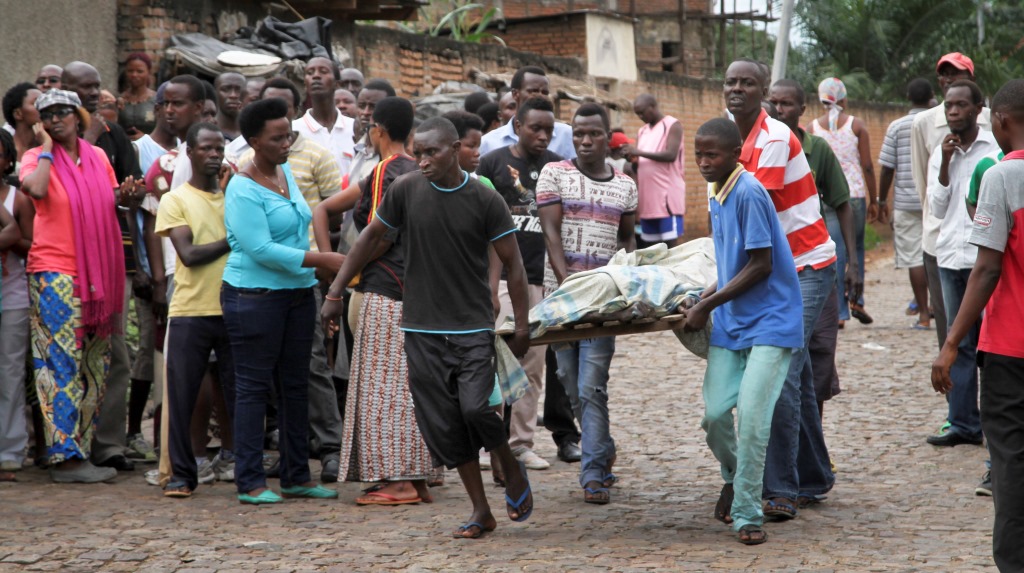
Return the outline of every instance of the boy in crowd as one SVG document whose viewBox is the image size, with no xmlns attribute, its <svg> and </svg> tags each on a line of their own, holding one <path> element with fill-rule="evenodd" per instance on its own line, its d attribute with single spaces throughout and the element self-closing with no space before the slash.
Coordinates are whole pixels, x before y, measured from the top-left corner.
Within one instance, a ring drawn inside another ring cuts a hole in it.
<svg viewBox="0 0 1024 573">
<path fill-rule="evenodd" d="M 224 157 L 225 138 L 218 127 L 211 123 L 197 123 L 190 128 L 186 137 L 186 153 L 192 167 L 192 175 L 189 181 L 168 193 L 161 199 L 154 232 L 170 239 L 176 252 L 175 293 L 170 303 L 166 362 L 167 368 L 168 440 L 166 446 L 169 450 L 173 476 L 164 489 L 165 497 L 188 498 L 198 485 L 198 465 L 191 446 L 190 428 L 194 409 L 212 351 L 216 352 L 218 368 L 229 416 L 233 418 L 234 392 L 234 372 L 231 352 L 220 304 L 220 284 L 229 251 L 224 220 L 224 195 L 218 186 Z"/>
<path fill-rule="evenodd" d="M 702 292 L 699 302 L 687 310 L 685 331 L 701 331 L 714 309 L 714 318 L 703 388 L 705 414 L 701 424 L 707 433 L 707 443 L 721 464 L 724 485 L 715 512 L 716 519 L 733 525 L 741 543 L 751 545 L 766 542 L 761 501 L 765 457 L 775 404 L 782 390 L 794 349 L 803 347 L 802 298 L 792 252 L 765 186 L 738 164 L 743 142 L 735 123 L 718 117 L 699 127 L 695 140 L 696 162 L 703 178 L 710 183 L 709 201 L 718 271 L 718 283 Z M 733 408 L 739 421 L 734 425 Z"/>
<path fill-rule="evenodd" d="M 1024 339 L 1019 325 L 1024 321 L 1024 241 L 1019 228 L 1024 214 L 1024 80 L 1016 79 L 1005 84 L 991 101 L 991 118 L 994 137 L 1006 155 L 1002 161 L 988 170 L 982 180 L 970 241 L 979 250 L 960 305 L 932 371 L 932 385 L 939 393 L 948 394 L 954 386 L 950 371 L 960 354 L 960 342 L 971 335 L 984 310 L 978 347 L 981 366 L 981 422 L 991 458 L 991 482 L 995 508 L 993 535 L 994 560 L 1000 571 L 1024 571 L 1024 553 L 1020 549 L 1020 540 L 1024 532 L 1024 491 L 1019 486 L 1020 475 L 1024 475 L 1024 462 L 1019 454 L 1024 447 L 1024 389 L 1020 382 L 1024 375 Z"/>
<path fill-rule="evenodd" d="M 512 145 L 496 149 L 484 156 L 476 172 L 482 177 L 487 177 L 506 201 L 518 229 L 516 237 L 527 274 L 531 307 L 543 299 L 543 290 L 546 248 L 538 216 L 535 192 L 540 172 L 545 165 L 563 160 L 560 156 L 548 150 L 556 120 L 551 102 L 544 98 L 530 98 L 519 108 L 514 119 L 518 140 Z M 539 399 L 544 387 L 544 359 L 547 346 L 532 346 L 521 362 L 531 384 L 527 393 L 511 407 L 510 444 L 518 459 L 524 462 L 528 469 L 543 470 L 551 467 L 549 463 L 533 451 Z M 511 311 L 511 300 L 503 271 L 497 283 L 501 312 L 497 321 L 502 322 Z M 546 406 L 553 406 L 555 401 L 545 399 Z M 556 385 L 555 391 L 564 392 L 560 385 Z"/>
</svg>

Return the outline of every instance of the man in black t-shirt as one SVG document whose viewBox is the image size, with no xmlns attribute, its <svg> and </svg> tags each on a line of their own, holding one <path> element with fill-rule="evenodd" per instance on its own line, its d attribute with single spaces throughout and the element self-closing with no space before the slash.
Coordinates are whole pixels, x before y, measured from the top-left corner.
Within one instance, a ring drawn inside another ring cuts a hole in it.
<svg viewBox="0 0 1024 573">
<path fill-rule="evenodd" d="M 490 180 L 507 203 L 518 230 L 516 237 L 526 270 L 531 308 L 543 299 L 544 268 L 546 257 L 546 245 L 537 212 L 535 189 L 541 170 L 545 164 L 561 161 L 562 157 L 548 150 L 554 128 L 555 118 L 553 107 L 549 99 L 536 97 L 525 101 L 518 109 L 513 122 L 519 140 L 512 145 L 494 150 L 481 159 L 477 174 Z M 544 388 L 544 370 L 546 346 L 533 346 L 521 360 L 531 385 L 527 393 L 510 408 L 509 441 L 514 455 L 530 469 L 546 470 L 551 465 L 533 451 L 539 397 Z M 545 402 L 544 419 L 552 433 L 561 454 L 567 446 L 574 446 L 579 440 L 569 402 L 561 383 L 549 384 Z M 503 322 L 511 308 L 505 273 L 503 271 L 497 286 L 501 307 L 497 323 Z M 563 428 L 550 426 L 561 419 Z"/>
<path fill-rule="evenodd" d="M 131 362 L 123 333 L 111 336 L 111 359 L 92 443 L 92 460 L 95 465 L 115 468 L 119 471 L 132 471 L 135 465 L 127 458 L 127 434 L 126 430 L 127 408 L 126 398 L 130 382 Z M 101 78 L 96 68 L 86 62 L 74 61 L 65 66 L 62 75 L 64 89 L 76 92 L 93 119 L 81 137 L 105 151 L 119 184 L 131 179 L 136 182 L 137 191 L 145 191 L 138 159 L 131 141 L 119 125 L 107 122 L 98 113 Z M 135 272 L 136 251 L 134 247 L 138 239 L 133 209 L 128 213 L 118 212 L 126 265 L 126 293 L 130 293 Z M 125 297 L 122 315 L 127 318 L 129 298 Z"/>
<path fill-rule="evenodd" d="M 344 309 L 340 298 L 345 286 L 366 265 L 389 228 L 400 229 L 405 251 L 405 285 L 402 321 L 409 372 L 409 384 L 416 410 L 417 423 L 433 458 L 450 469 L 456 467 L 474 505 L 470 518 L 453 533 L 458 538 L 476 538 L 494 529 L 497 524 L 487 502 L 479 466 L 478 451 L 482 447 L 498 457 L 503 468 L 516 468 L 516 461 L 507 442 L 502 421 L 488 403 L 495 379 L 494 318 L 488 275 L 490 260 L 488 244 L 507 269 L 516 327 L 508 346 L 517 357 L 525 354 L 529 344 L 528 303 L 526 275 L 513 234 L 516 230 L 502 197 L 468 176 L 458 165 L 459 135 L 449 120 L 437 117 L 422 123 L 414 138 L 414 153 L 421 170 L 399 177 L 390 187 L 372 220 L 359 236 L 328 293 L 322 313 L 325 328 L 334 329 Z M 533 497 L 524 471 L 506 471 L 506 510 L 511 519 L 524 522 L 533 511 Z"/>
</svg>

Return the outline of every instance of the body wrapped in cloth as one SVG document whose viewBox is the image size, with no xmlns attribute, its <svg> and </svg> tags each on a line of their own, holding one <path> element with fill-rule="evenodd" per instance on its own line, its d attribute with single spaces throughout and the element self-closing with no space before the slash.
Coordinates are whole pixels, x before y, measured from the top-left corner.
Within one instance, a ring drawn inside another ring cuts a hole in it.
<svg viewBox="0 0 1024 573">
<path fill-rule="evenodd" d="M 688 294 L 693 295 L 714 283 L 717 277 L 713 241 L 709 238 L 699 238 L 670 249 L 664 243 L 630 253 L 621 250 L 615 254 L 606 266 L 572 275 L 531 310 L 529 316 L 531 339 L 539 339 L 552 329 L 583 323 L 602 323 L 610 320 L 625 324 L 638 319 L 660 319 L 678 314 L 680 306 Z M 694 354 L 706 359 L 711 325 L 710 320 L 703 331 L 691 333 L 674 330 L 681 343 Z M 506 318 L 498 334 L 514 329 L 512 318 Z M 594 336 L 592 329 L 580 329 L 581 339 Z M 614 327 L 607 327 L 600 335 L 615 335 Z"/>
</svg>

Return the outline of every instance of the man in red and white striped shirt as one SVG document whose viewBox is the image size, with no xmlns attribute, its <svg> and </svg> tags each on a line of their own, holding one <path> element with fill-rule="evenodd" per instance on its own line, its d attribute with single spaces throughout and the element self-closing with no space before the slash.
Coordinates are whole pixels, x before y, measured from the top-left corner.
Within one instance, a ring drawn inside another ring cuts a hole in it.
<svg viewBox="0 0 1024 573">
<path fill-rule="evenodd" d="M 807 343 L 836 278 L 836 247 L 829 235 L 821 214 L 820 202 L 811 171 L 798 139 L 786 125 L 769 117 L 762 109 L 761 103 L 767 93 L 768 79 L 765 66 L 752 60 L 737 60 L 727 68 L 724 86 L 726 105 L 744 139 L 740 161 L 768 190 L 793 253 L 800 282 L 803 305 L 804 347 L 794 353 L 784 387 L 775 408 L 765 466 L 764 492 L 766 517 L 787 520 L 796 516 L 798 501 L 811 502 L 831 490 L 834 478 L 822 432 L 807 350 Z"/>
</svg>

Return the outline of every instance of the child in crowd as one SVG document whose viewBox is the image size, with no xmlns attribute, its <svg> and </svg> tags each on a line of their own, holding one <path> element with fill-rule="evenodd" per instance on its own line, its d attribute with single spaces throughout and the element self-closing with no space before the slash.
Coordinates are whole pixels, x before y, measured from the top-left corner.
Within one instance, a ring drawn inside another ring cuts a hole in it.
<svg viewBox="0 0 1024 573">
<path fill-rule="evenodd" d="M 721 464 L 724 485 L 715 512 L 716 519 L 733 525 L 740 542 L 749 545 L 766 542 L 761 501 L 765 457 L 774 407 L 782 388 L 794 349 L 802 347 L 802 299 L 792 253 L 768 192 L 761 183 L 737 164 L 743 143 L 737 126 L 729 120 L 717 117 L 699 127 L 695 140 L 696 162 L 703 178 L 711 184 L 709 202 L 718 273 L 717 283 L 703 292 L 696 304 L 687 310 L 685 331 L 702 330 L 714 310 L 714 317 L 703 389 L 705 414 L 701 424 L 707 433 L 707 443 Z M 733 408 L 738 419 L 734 426 Z"/>
</svg>

